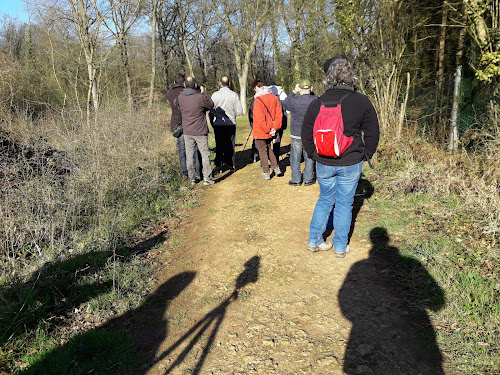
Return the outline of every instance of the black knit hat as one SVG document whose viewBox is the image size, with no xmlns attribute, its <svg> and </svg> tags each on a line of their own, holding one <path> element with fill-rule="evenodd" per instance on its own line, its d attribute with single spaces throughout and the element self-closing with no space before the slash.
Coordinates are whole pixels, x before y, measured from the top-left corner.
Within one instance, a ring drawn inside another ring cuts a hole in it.
<svg viewBox="0 0 500 375">
<path fill-rule="evenodd" d="M 323 69 L 325 74 L 327 73 L 330 66 L 334 60 L 339 59 L 343 59 L 348 60 L 347 56 L 345 55 L 337 55 L 325 61 L 324 66 L 323 64 Z"/>
</svg>

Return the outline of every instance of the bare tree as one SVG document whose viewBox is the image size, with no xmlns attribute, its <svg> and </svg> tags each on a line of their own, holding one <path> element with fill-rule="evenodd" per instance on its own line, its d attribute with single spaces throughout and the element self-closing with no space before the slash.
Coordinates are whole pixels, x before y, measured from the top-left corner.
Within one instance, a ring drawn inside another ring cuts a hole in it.
<svg viewBox="0 0 500 375">
<path fill-rule="evenodd" d="M 256 0 L 251 2 L 242 0 L 235 1 L 227 0 L 213 0 L 212 5 L 216 16 L 224 23 L 228 30 L 231 41 L 237 70 L 238 80 L 240 88 L 240 100 L 245 113 L 247 108 L 246 101 L 249 68 L 251 57 L 256 45 L 261 31 L 267 19 L 271 4 L 271 0 Z"/>
<path fill-rule="evenodd" d="M 156 75 L 156 30 L 157 10 L 159 6 L 160 0 L 152 0 L 152 14 L 150 18 L 151 22 L 151 70 L 150 87 L 149 94 L 148 107 L 151 108 L 153 103 L 154 95 L 154 87 Z"/>
<path fill-rule="evenodd" d="M 450 122 L 450 135 L 448 148 L 450 151 L 457 150 L 458 148 L 459 135 L 457 122 L 460 92 L 460 88 L 462 75 L 462 58 L 465 44 L 466 28 L 464 24 L 460 30 L 458 44 L 456 59 L 456 69 L 454 83 L 454 90 L 452 104 L 452 108 Z M 466 12 L 465 3 L 463 6 L 463 13 L 465 17 Z"/>
<path fill-rule="evenodd" d="M 101 4 L 96 0 L 66 0 L 72 12 L 72 21 L 76 24 L 78 33 L 79 40 L 85 56 L 87 66 L 89 83 L 88 84 L 88 93 L 87 102 L 92 101 L 95 114 L 99 106 L 98 71 L 99 65 L 106 60 L 111 52 L 111 49 L 106 52 L 104 56 L 100 56 L 99 45 L 99 40 L 101 27 L 112 9 L 121 6 L 121 1 L 115 3 L 111 6 L 108 4 Z M 90 120 L 90 106 L 87 104 L 87 119 Z"/>
<path fill-rule="evenodd" d="M 179 12 L 178 11 L 174 0 L 161 0 L 157 10 L 157 17 L 158 39 L 161 51 L 164 81 L 166 83 L 169 81 L 168 76 L 168 70 L 170 63 L 170 58 L 172 50 L 176 49 L 177 45 L 174 39 L 178 24 L 177 24 Z"/>
<path fill-rule="evenodd" d="M 120 55 L 125 77 L 126 83 L 127 100 L 130 108 L 132 109 L 134 101 L 131 84 L 131 76 L 129 62 L 128 38 L 130 30 L 139 17 L 139 10 L 144 0 L 130 0 L 123 3 L 120 7 L 115 7 L 116 0 L 108 0 L 111 11 L 110 18 L 112 24 L 105 23 L 109 31 L 113 34 L 120 49 Z"/>
</svg>

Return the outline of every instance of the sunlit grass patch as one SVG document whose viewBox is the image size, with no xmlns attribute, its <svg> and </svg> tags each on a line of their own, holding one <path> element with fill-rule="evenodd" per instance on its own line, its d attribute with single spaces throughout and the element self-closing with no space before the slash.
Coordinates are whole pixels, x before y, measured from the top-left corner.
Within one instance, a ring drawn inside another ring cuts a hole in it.
<svg viewBox="0 0 500 375">
<path fill-rule="evenodd" d="M 367 212 L 375 214 L 365 218 L 362 211 L 357 220 L 356 231 L 366 232 L 375 225 L 385 228 L 390 236 L 392 246 L 397 247 L 402 257 L 412 264 L 412 259 L 421 263 L 444 292 L 445 303 L 440 309 L 430 312 L 440 349 L 444 354 L 446 366 L 454 373 L 497 373 L 500 367 L 500 345 L 497 337 L 500 331 L 500 291 L 499 274 L 500 254 L 498 250 L 498 208 L 500 204 L 498 197 L 491 189 L 496 180 L 482 178 L 479 165 L 486 164 L 477 156 L 460 154 L 448 155 L 426 144 L 415 142 L 410 150 L 404 143 L 400 148 L 389 151 L 383 147 L 376 171 L 367 170 L 367 179 L 374 185 L 375 191 L 369 202 L 364 202 L 369 208 Z M 403 281 L 425 285 L 425 276 L 413 275 L 414 279 Z M 416 145 L 429 151 L 417 150 Z M 423 296 L 431 300 L 433 296 Z"/>
</svg>

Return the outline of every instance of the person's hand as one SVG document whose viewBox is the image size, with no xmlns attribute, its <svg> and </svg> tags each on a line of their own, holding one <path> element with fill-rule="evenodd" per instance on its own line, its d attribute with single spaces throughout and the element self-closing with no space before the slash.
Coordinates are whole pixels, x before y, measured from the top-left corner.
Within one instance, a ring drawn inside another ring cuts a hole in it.
<svg viewBox="0 0 500 375">
<path fill-rule="evenodd" d="M 276 130 L 273 128 L 271 128 L 270 133 L 271 136 L 274 137 L 276 133 Z"/>
<path fill-rule="evenodd" d="M 295 87 L 294 91 L 299 92 L 300 88 L 300 84 L 299 86 L 298 82 L 295 86 Z"/>
<path fill-rule="evenodd" d="M 204 86 L 200 86 L 200 92 L 204 93 L 206 91 Z"/>
</svg>

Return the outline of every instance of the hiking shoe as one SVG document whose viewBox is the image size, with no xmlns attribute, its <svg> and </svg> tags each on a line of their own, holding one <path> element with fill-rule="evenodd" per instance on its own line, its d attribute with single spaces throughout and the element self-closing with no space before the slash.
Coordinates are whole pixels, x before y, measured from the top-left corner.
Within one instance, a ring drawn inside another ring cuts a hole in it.
<svg viewBox="0 0 500 375">
<path fill-rule="evenodd" d="M 276 176 L 281 176 L 282 174 L 282 173 L 279 167 L 277 168 L 275 168 L 274 171 Z"/>
<path fill-rule="evenodd" d="M 312 181 L 306 181 L 304 182 L 304 186 L 310 186 L 315 184 L 317 182 L 314 180 L 310 180 Z"/>
<path fill-rule="evenodd" d="M 196 179 L 192 179 L 191 181 L 190 179 L 190 184 L 191 186 L 195 186 L 197 182 L 197 180 Z"/>
<path fill-rule="evenodd" d="M 263 173 L 261 177 L 262 177 L 262 179 L 266 180 L 270 180 L 270 173 Z"/>
<path fill-rule="evenodd" d="M 291 186 L 301 186 L 301 182 L 296 182 L 290 181 L 287 183 Z"/>
<path fill-rule="evenodd" d="M 326 242 L 326 241 L 316 245 L 308 245 L 307 250 L 314 253 L 321 251 L 327 251 L 331 249 L 332 249 L 333 245 L 331 242 Z"/>
<path fill-rule="evenodd" d="M 348 244 L 344 252 L 335 252 L 335 256 L 338 258 L 343 258 L 347 255 L 346 254 L 350 252 L 350 248 Z"/>
<path fill-rule="evenodd" d="M 212 185 L 216 182 L 212 179 L 204 179 L 203 181 L 203 185 L 206 186 Z"/>
</svg>

